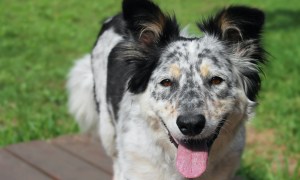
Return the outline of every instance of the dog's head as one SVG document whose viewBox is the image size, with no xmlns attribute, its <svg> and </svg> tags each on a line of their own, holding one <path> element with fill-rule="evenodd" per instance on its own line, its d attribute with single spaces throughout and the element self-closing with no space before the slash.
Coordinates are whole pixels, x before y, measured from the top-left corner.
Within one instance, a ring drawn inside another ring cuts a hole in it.
<svg viewBox="0 0 300 180">
<path fill-rule="evenodd" d="M 252 111 L 253 105 L 260 87 L 259 64 L 264 62 L 264 51 L 260 44 L 262 28 L 264 21 L 264 14 L 260 10 L 244 7 L 230 7 L 221 11 L 215 16 L 197 25 L 205 34 L 201 37 L 182 37 L 175 18 L 164 14 L 156 5 L 149 1 L 131 0 L 124 0 L 123 5 L 123 15 L 133 41 L 125 42 L 120 46 L 120 56 L 127 61 L 130 67 L 130 79 L 128 83 L 128 91 L 141 97 L 141 105 L 147 115 L 152 116 L 162 122 L 161 126 L 166 129 L 175 145 L 178 146 L 177 161 L 177 169 L 185 176 L 191 178 L 199 176 L 205 171 L 207 160 L 207 155 L 210 147 L 223 125 L 236 122 L 226 122 L 230 119 L 237 121 L 245 120 Z"/>
</svg>

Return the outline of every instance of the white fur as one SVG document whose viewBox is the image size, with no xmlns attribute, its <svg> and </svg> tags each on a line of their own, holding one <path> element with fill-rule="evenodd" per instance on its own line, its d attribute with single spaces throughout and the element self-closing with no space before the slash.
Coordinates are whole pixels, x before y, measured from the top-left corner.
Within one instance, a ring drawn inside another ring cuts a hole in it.
<svg viewBox="0 0 300 180">
<path fill-rule="evenodd" d="M 86 55 L 81 59 L 77 60 L 74 66 L 70 72 L 68 76 L 68 80 L 67 87 L 69 94 L 69 99 L 68 104 L 70 113 L 74 115 L 76 120 L 80 127 L 83 132 L 92 132 L 92 133 L 97 131 L 97 124 L 98 114 L 96 110 L 95 99 L 94 101 L 93 92 L 94 84 L 93 79 L 93 75 L 91 69 L 91 55 Z"/>
<path fill-rule="evenodd" d="M 145 118 L 148 118 L 151 113 L 145 103 L 148 103 L 146 99 L 147 97 L 147 93 L 140 96 L 135 96 L 130 93 L 126 92 L 120 106 L 120 113 L 119 122 L 117 125 L 117 130 L 118 134 L 117 139 L 117 147 L 119 155 L 117 162 L 119 168 L 116 172 L 116 179 L 119 180 L 131 179 L 129 180 L 152 179 L 162 180 L 177 179 L 182 179 L 175 169 L 175 158 L 176 148 L 171 144 L 169 142 L 168 136 L 166 136 L 165 130 L 161 128 L 161 131 L 154 133 L 149 126 Z M 158 140 L 170 145 L 167 153 L 157 145 Z M 124 128 L 128 128 L 129 132 L 124 132 Z"/>
</svg>

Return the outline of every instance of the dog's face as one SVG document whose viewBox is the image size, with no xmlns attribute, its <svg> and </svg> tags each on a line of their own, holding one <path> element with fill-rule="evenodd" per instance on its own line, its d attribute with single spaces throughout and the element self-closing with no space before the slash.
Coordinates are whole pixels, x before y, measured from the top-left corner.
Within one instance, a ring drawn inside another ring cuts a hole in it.
<svg viewBox="0 0 300 180">
<path fill-rule="evenodd" d="M 206 139 L 211 138 L 217 131 L 219 125 L 224 122 L 229 114 L 236 109 L 239 102 L 247 103 L 242 95 L 243 89 L 230 55 L 225 48 L 216 38 L 203 36 L 205 37 L 197 39 L 180 40 L 170 43 L 162 53 L 157 66 L 153 72 L 149 81 L 148 86 L 146 91 L 149 91 L 149 105 L 154 112 L 164 123 L 170 132 L 175 141 L 182 141 L 188 139 Z"/>
<path fill-rule="evenodd" d="M 249 102 L 254 101 L 260 87 L 259 69 L 258 64 L 264 61 L 264 52 L 260 44 L 260 35 L 264 21 L 264 15 L 260 10 L 243 7 L 232 7 L 222 10 L 213 18 L 198 24 L 199 28 L 205 33 L 203 37 L 180 37 L 179 29 L 175 19 L 163 14 L 159 7 L 149 1 L 125 0 L 123 4 L 123 15 L 133 41 L 127 41 L 120 45 L 118 53 L 121 59 L 126 60 L 131 68 L 131 78 L 128 84 L 129 91 L 135 94 L 145 94 L 147 101 L 143 104 L 148 104 L 154 113 L 165 125 L 175 140 L 188 139 L 197 139 L 210 138 L 217 133 L 218 129 L 232 113 L 247 114 Z"/>
<path fill-rule="evenodd" d="M 177 163 L 178 170 L 185 176 L 190 178 L 197 177 L 205 171 L 206 164 L 200 166 L 201 170 L 193 170 L 194 166 L 188 157 L 199 157 L 203 162 L 208 155 L 199 152 L 207 152 L 223 125 L 229 117 L 234 114 L 240 121 L 251 111 L 251 107 L 260 87 L 259 69 L 258 64 L 264 62 L 264 52 L 260 44 L 260 35 L 264 21 L 264 15 L 260 10 L 243 7 L 231 7 L 220 12 L 214 17 L 197 25 L 205 34 L 201 37 L 180 37 L 179 29 L 175 19 L 164 15 L 158 7 L 149 1 L 125 0 L 123 4 L 123 15 L 133 41 L 121 43 L 118 52 L 120 59 L 128 61 L 131 77 L 128 83 L 128 88 L 130 92 L 142 97 L 141 103 L 145 109 L 145 114 L 149 114 L 161 122 L 161 126 L 167 130 L 174 144 L 178 146 Z M 200 162 L 195 161 L 198 168 Z"/>
</svg>

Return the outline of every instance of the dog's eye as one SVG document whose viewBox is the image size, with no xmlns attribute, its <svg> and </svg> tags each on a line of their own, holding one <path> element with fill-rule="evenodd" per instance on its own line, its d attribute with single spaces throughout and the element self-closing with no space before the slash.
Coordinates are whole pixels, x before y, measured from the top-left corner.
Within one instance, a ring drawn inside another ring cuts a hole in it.
<svg viewBox="0 0 300 180">
<path fill-rule="evenodd" d="M 224 80 L 221 78 L 216 76 L 214 77 L 210 80 L 210 84 L 213 85 L 217 85 L 221 84 Z"/>
<path fill-rule="evenodd" d="M 172 86 L 173 82 L 169 79 L 165 79 L 161 81 L 160 84 L 165 87 L 169 87 Z"/>
</svg>

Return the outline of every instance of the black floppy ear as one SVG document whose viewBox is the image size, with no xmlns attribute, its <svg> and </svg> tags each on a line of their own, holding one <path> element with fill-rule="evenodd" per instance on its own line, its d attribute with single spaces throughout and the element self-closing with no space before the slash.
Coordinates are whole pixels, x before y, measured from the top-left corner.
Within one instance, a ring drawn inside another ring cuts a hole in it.
<svg viewBox="0 0 300 180">
<path fill-rule="evenodd" d="M 203 32 L 214 35 L 218 37 L 223 40 L 234 43 L 251 39 L 256 39 L 256 40 L 260 39 L 260 35 L 262 31 L 263 26 L 265 17 L 263 12 L 257 9 L 241 6 L 232 6 L 219 12 L 216 16 L 198 25 Z"/>
<path fill-rule="evenodd" d="M 161 11 L 159 7 L 150 1 L 146 0 L 123 0 L 123 17 L 127 24 L 127 27 L 131 32 L 136 40 L 140 43 L 147 46 L 156 45 L 163 45 L 175 38 L 179 36 L 179 28 L 175 18 L 172 18 L 166 15 Z"/>
</svg>

